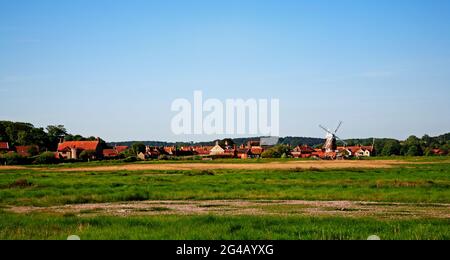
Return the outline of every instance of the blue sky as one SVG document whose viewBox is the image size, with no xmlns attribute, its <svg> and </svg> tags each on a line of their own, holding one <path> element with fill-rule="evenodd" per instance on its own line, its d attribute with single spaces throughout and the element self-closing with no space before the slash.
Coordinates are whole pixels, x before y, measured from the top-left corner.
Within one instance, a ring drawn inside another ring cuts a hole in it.
<svg viewBox="0 0 450 260">
<path fill-rule="evenodd" d="M 386 137 L 405 138 L 410 135 L 441 134 L 450 130 L 450 16 L 450 0 L 333 0 L 323 1 L 227 0 L 222 1 L 178 0 L 74 0 L 70 1 L 50 0 L 0 0 L 0 119 L 31 122 L 38 126 L 63 123 L 71 132 L 99 136 L 111 141 L 130 140 L 209 140 L 209 136 L 173 136 L 170 130 L 170 121 L 174 114 L 170 110 L 171 102 L 178 97 L 192 99 L 193 90 L 203 90 L 205 98 L 279 98 L 281 102 L 281 135 L 323 137 L 323 132 L 316 125 L 323 124 L 333 127 L 343 119 L 342 137 Z"/>
</svg>

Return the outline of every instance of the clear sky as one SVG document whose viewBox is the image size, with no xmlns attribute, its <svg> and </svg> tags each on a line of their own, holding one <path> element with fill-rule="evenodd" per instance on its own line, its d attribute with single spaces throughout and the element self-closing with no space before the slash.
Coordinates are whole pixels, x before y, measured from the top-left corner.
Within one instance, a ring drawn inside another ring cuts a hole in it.
<svg viewBox="0 0 450 260">
<path fill-rule="evenodd" d="M 213 139 L 206 136 L 172 136 L 169 123 L 174 114 L 170 110 L 171 102 L 178 97 L 192 99 L 193 90 L 202 90 L 207 98 L 279 98 L 281 103 L 281 135 L 323 137 L 319 123 L 333 127 L 343 119 L 342 137 L 386 137 L 405 138 L 411 134 L 421 136 L 426 133 L 433 135 L 450 132 L 450 1 L 446 0 L 251 0 L 219 0 L 215 1 L 185 0 L 38 0 L 0 0 L 0 120 L 25 121 L 40 126 L 63 123 L 71 132 L 99 136 L 110 141 L 133 140 L 158 140 L 183 141 Z"/>
</svg>

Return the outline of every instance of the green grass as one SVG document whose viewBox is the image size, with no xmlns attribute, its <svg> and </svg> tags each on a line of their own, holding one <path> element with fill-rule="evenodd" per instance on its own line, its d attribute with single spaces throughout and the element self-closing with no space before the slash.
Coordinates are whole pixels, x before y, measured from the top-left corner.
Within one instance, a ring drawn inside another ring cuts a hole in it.
<svg viewBox="0 0 450 260">
<path fill-rule="evenodd" d="M 208 164 L 255 164 L 264 163 L 279 162 L 302 161 L 317 161 L 314 159 L 289 159 L 273 158 L 244 160 L 240 159 L 226 159 L 204 160 L 188 160 L 180 158 L 175 160 L 160 160 L 138 161 L 133 163 L 129 163 L 118 160 L 99 161 L 85 162 L 76 162 L 64 163 L 52 165 L 32 165 L 24 166 L 33 169 L 45 168 L 56 169 L 62 169 L 84 167 L 116 166 L 125 165 L 135 164 L 139 165 L 146 164 L 181 164 L 185 163 Z"/>
<path fill-rule="evenodd" d="M 450 163 L 442 163 L 405 165 L 390 169 L 290 170 L 234 170 L 196 171 L 129 171 L 107 172 L 63 172 L 27 169 L 19 170 L 0 170 L 0 205 L 19 205 L 42 206 L 89 203 L 153 200 L 211 200 L 228 199 L 255 200 L 266 199 L 331 200 L 426 203 L 450 203 Z M 17 185 L 25 182 L 27 185 Z"/>
<path fill-rule="evenodd" d="M 39 240 L 64 240 L 70 235 L 78 235 L 84 240 L 138 240 L 142 239 L 159 240 L 205 240 L 324 240 L 365 240 L 371 235 L 378 235 L 384 240 L 450 240 L 450 220 L 384 220 L 339 218 L 279 217 L 240 216 L 236 217 L 208 216 L 160 216 L 123 218 L 119 217 L 86 217 L 80 218 L 72 215 L 60 216 L 39 214 L 23 215 L 18 215 L 7 213 L 0 213 L 0 240 L 34 239 Z"/>
<path fill-rule="evenodd" d="M 450 157 L 448 156 L 420 156 L 416 157 L 406 156 L 384 156 L 386 157 L 380 156 L 375 156 L 377 157 L 373 157 L 354 159 L 355 160 L 375 160 L 373 161 L 382 160 L 395 160 L 411 162 L 435 162 L 450 163 Z"/>
<path fill-rule="evenodd" d="M 63 169 L 83 167 L 117 166 L 135 164 L 139 165 L 142 164 L 175 164 L 190 163 L 213 164 L 256 164 L 276 162 L 282 163 L 286 163 L 294 161 L 317 161 L 317 159 L 309 158 L 300 158 L 296 159 L 290 158 L 272 158 L 250 159 L 246 160 L 238 159 L 218 159 L 209 161 L 197 160 L 188 160 L 180 158 L 182 159 L 163 161 L 165 160 L 160 160 L 140 161 L 133 163 L 127 163 L 120 160 L 97 161 L 87 162 L 64 163 L 53 165 L 35 165 L 25 166 L 31 169 L 39 169 L 43 168 L 58 169 Z M 410 162 L 435 162 L 450 163 L 450 157 L 448 156 L 413 157 L 403 156 L 380 157 L 359 158 L 355 158 L 352 160 L 398 160 Z"/>
<path fill-rule="evenodd" d="M 107 172 L 58 172 L 58 168 L 112 165 L 104 162 L 53 166 L 48 170 L 44 167 L 31 167 L 19 170 L 0 170 L 0 239 L 65 239 L 70 235 L 79 235 L 83 240 L 98 239 L 184 239 L 192 240 L 227 239 L 233 240 L 286 239 L 291 240 L 306 239 L 332 240 L 365 239 L 371 235 L 377 235 L 386 240 L 423 240 L 450 239 L 450 219 L 385 219 L 345 217 L 314 217 L 277 215 L 253 216 L 185 216 L 169 215 L 118 217 L 108 216 L 100 209 L 83 210 L 79 216 L 72 214 L 17 214 L 5 212 L 7 206 L 18 205 L 37 206 L 151 200 L 283 200 L 288 199 L 311 200 L 342 200 L 392 202 L 408 202 L 420 207 L 422 203 L 450 203 L 450 163 L 446 160 L 433 158 L 428 160 L 409 158 L 411 162 L 435 162 L 431 164 L 407 164 L 388 169 L 280 170 L 225 170 L 203 171 L 129 171 Z M 171 209 L 163 207 L 154 207 L 146 210 L 163 214 Z M 262 163 L 270 161 L 255 160 L 242 162 Z M 280 212 L 280 206 L 273 205 L 273 212 Z M 205 207 L 216 207 L 212 204 Z"/>
</svg>

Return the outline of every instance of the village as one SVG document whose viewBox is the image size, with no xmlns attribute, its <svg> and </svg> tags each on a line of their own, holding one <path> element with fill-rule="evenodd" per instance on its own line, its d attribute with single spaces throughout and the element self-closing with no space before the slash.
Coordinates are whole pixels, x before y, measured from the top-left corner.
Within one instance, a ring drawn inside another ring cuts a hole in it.
<svg viewBox="0 0 450 260">
<path fill-rule="evenodd" d="M 0 141 L 0 154 L 3 159 L 2 164 L 39 164 L 58 163 L 68 161 L 72 162 L 100 160 L 124 160 L 128 162 L 154 160 L 190 160 L 245 159 L 279 158 L 329 160 L 342 160 L 358 158 L 366 158 L 376 156 L 390 156 L 399 154 L 395 145 L 400 143 L 394 141 L 394 145 L 388 141 L 377 150 L 375 145 L 376 140 L 371 141 L 370 145 L 353 142 L 351 145 L 337 135 L 342 125 L 340 121 L 335 131 L 323 126 L 319 126 L 325 133 L 325 139 L 317 139 L 314 146 L 306 144 L 291 145 L 290 142 L 280 143 L 280 138 L 265 138 L 231 139 L 217 140 L 206 145 L 187 144 L 151 146 L 140 142 L 131 143 L 127 145 L 109 144 L 98 137 L 92 137 L 88 139 L 73 140 L 73 136 L 68 136 L 59 135 L 52 149 L 31 145 L 12 145 L 8 142 Z M 445 156 L 447 152 L 432 145 L 427 154 L 437 156 Z M 411 137 L 404 143 L 413 142 L 413 145 L 409 147 L 408 152 L 422 149 L 415 137 Z M 432 138 L 424 136 L 422 143 L 432 143 Z M 4 160 L 5 155 L 18 160 Z M 40 156 L 45 159 L 39 160 Z"/>
<path fill-rule="evenodd" d="M 205 160 L 220 159 L 256 159 L 263 158 L 264 152 L 275 147 L 273 146 L 262 145 L 260 140 L 250 141 L 246 144 L 229 144 L 228 141 L 220 141 L 218 140 L 214 146 L 163 146 L 159 147 L 153 146 L 146 146 L 144 151 L 137 153 L 136 156 L 139 160 L 155 160 L 167 158 L 173 158 L 194 157 Z M 103 149 L 99 139 L 94 141 L 63 141 L 58 144 L 57 151 L 54 152 L 55 158 L 63 160 L 81 160 L 83 152 L 89 155 L 89 160 L 109 160 L 120 159 L 124 157 L 124 153 L 131 148 L 127 146 L 116 146 Z M 301 158 L 305 159 L 309 158 L 322 159 L 337 159 L 367 157 L 371 157 L 374 152 L 374 146 L 340 146 L 333 150 L 328 150 L 325 148 L 313 148 L 307 145 L 300 145 L 291 148 L 288 144 L 287 146 L 290 152 L 284 156 L 288 158 Z M 6 142 L 0 142 L 0 152 L 7 153 L 16 153 L 23 157 L 30 157 L 41 152 L 39 147 L 35 145 L 25 146 L 18 146 L 12 147 Z"/>
<path fill-rule="evenodd" d="M 206 160 L 211 159 L 223 159 L 227 158 L 232 159 L 259 159 L 264 157 L 264 152 L 274 147 L 275 146 L 262 146 L 260 141 L 250 141 L 246 144 L 237 145 L 235 144 L 231 145 L 226 142 L 222 145 L 218 140 L 215 146 L 198 146 L 176 147 L 146 147 L 146 152 L 138 154 L 139 159 L 143 160 L 152 159 L 157 159 L 164 155 L 169 156 L 181 157 L 186 156 L 199 156 Z M 326 149 L 315 148 L 315 149 L 307 145 L 299 145 L 290 150 L 290 154 L 286 154 L 286 157 L 291 158 L 300 158 L 333 159 L 359 157 L 370 157 L 374 151 L 373 147 L 362 146 L 342 147 L 338 147 L 336 151 L 326 151 Z"/>
<path fill-rule="evenodd" d="M 293 146 L 289 144 L 279 144 L 280 138 L 251 138 L 239 143 L 232 139 L 216 140 L 214 145 L 192 145 L 152 146 L 137 142 L 130 146 L 108 144 L 99 137 L 80 140 L 74 140 L 61 135 L 55 151 L 40 147 L 38 145 L 14 146 L 7 142 L 0 142 L 0 153 L 13 155 L 23 158 L 32 158 L 45 153 L 47 157 L 52 157 L 54 162 L 71 161 L 112 160 L 123 159 L 147 161 L 146 160 L 190 159 L 203 160 L 226 159 L 250 159 L 273 158 L 317 159 L 330 160 L 369 157 L 375 155 L 375 147 L 362 145 L 350 146 L 336 135 L 342 124 L 342 121 L 333 133 L 327 128 L 320 126 L 326 133 L 324 145 L 316 145 L 312 147 L 306 144 Z M 339 141 L 344 146 L 337 146 Z"/>
</svg>

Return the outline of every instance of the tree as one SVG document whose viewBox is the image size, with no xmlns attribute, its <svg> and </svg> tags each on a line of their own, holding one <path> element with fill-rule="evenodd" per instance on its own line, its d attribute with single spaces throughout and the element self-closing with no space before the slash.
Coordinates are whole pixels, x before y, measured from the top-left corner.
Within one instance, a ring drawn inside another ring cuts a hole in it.
<svg viewBox="0 0 450 260">
<path fill-rule="evenodd" d="M 422 138 L 422 142 L 425 146 L 429 146 L 432 145 L 433 141 L 434 143 L 433 139 L 434 138 L 432 138 L 428 135 L 424 135 Z"/>
<path fill-rule="evenodd" d="M 134 155 L 135 156 L 139 154 L 140 153 L 145 153 L 146 149 L 146 147 L 143 143 L 139 142 L 132 144 L 130 151 L 131 149 L 131 151 Z"/>
<path fill-rule="evenodd" d="M 374 155 L 382 155 L 382 151 L 383 151 L 385 144 L 390 140 L 382 139 L 376 139 L 374 143 Z"/>
<path fill-rule="evenodd" d="M 66 129 L 63 125 L 48 125 L 46 129 L 49 137 L 52 138 L 58 138 L 63 137 L 68 134 L 67 130 Z"/>
<path fill-rule="evenodd" d="M 83 136 L 79 135 L 73 135 L 69 134 L 65 136 L 64 140 L 67 141 L 86 141 L 86 140 Z"/>
<path fill-rule="evenodd" d="M 0 141 L 8 141 L 6 135 L 6 130 L 4 125 L 3 122 L 0 122 Z"/>
<path fill-rule="evenodd" d="M 48 142 L 47 148 L 48 148 L 51 150 L 56 150 L 57 146 L 61 139 L 65 137 L 68 134 L 66 128 L 62 125 L 50 125 L 45 129 L 47 130 Z"/>
<path fill-rule="evenodd" d="M 47 133 L 45 132 L 43 128 L 32 128 L 30 132 L 30 137 L 28 145 L 36 145 L 40 147 L 41 148 L 51 148 L 51 144 Z"/>
<path fill-rule="evenodd" d="M 420 145 L 420 141 L 421 142 L 419 138 L 413 135 L 409 137 L 408 138 L 405 142 L 405 143 L 407 146 L 411 146 Z"/>
<path fill-rule="evenodd" d="M 401 151 L 401 146 L 398 140 L 390 140 L 386 142 L 381 152 L 381 153 L 382 156 L 386 156 L 399 155 Z"/>
<path fill-rule="evenodd" d="M 85 150 L 80 153 L 79 158 L 84 161 L 92 160 L 96 159 L 97 155 L 97 152 L 93 150 Z"/>
<path fill-rule="evenodd" d="M 34 156 L 38 155 L 39 153 L 39 151 L 37 147 L 33 145 L 31 146 L 30 147 L 27 152 L 31 157 Z"/>
<path fill-rule="evenodd" d="M 432 150 L 432 148 L 427 148 L 429 147 L 425 148 L 424 152 L 424 156 L 434 156 L 435 155 Z"/>
<path fill-rule="evenodd" d="M 23 143 L 25 144 L 28 142 L 29 134 L 34 127 L 32 124 L 24 123 L 17 122 L 17 123 L 7 121 L 3 121 L 2 124 L 3 124 L 5 137 L 1 138 L 7 140 L 12 146 L 19 145 Z"/>
<path fill-rule="evenodd" d="M 232 139 L 228 138 L 226 139 L 224 139 L 219 141 L 219 145 L 224 146 L 234 146 L 235 144 L 235 143 Z"/>
<path fill-rule="evenodd" d="M 24 145 L 30 144 L 29 139 L 29 137 L 28 132 L 24 131 L 19 131 L 17 135 L 17 139 L 16 143 L 19 145 L 25 146 Z"/>
<path fill-rule="evenodd" d="M 441 146 L 440 149 L 441 150 L 442 150 L 444 154 L 448 154 L 449 153 L 449 149 L 450 145 L 449 144 L 445 144 Z"/>
<path fill-rule="evenodd" d="M 44 152 L 37 157 L 33 163 L 36 164 L 55 164 L 59 162 L 59 159 L 56 158 L 55 153 L 51 152 Z"/>
<path fill-rule="evenodd" d="M 282 157 L 284 154 L 287 158 L 289 154 L 290 155 L 291 152 L 289 146 L 285 145 L 278 145 L 276 146 L 271 148 L 262 153 L 262 157 L 265 158 L 282 158 Z"/>
<path fill-rule="evenodd" d="M 422 156 L 423 154 L 423 150 L 421 146 L 421 140 L 415 136 L 410 136 L 405 142 L 403 152 L 408 156 Z"/>
<path fill-rule="evenodd" d="M 409 147 L 406 145 L 404 144 L 401 146 L 400 155 L 406 156 L 408 152 Z"/>
<path fill-rule="evenodd" d="M 415 145 L 411 146 L 410 146 L 408 150 L 406 155 L 409 156 L 421 156 L 423 154 L 421 150 L 420 151 L 419 146 L 413 146 Z"/>
<path fill-rule="evenodd" d="M 7 165 L 15 165 L 26 164 L 26 158 L 25 158 L 21 156 L 17 153 L 15 152 L 11 152 L 13 153 L 9 153 L 1 155 L 1 161 Z"/>
<path fill-rule="evenodd" d="M 66 129 L 63 125 L 50 125 L 45 128 L 36 128 L 31 124 L 27 123 L 4 121 L 0 121 L 0 141 L 7 142 L 9 143 L 11 147 L 21 145 L 36 145 L 45 150 L 56 150 L 58 144 L 61 139 L 67 137 L 66 139 L 69 140 L 71 136 L 71 139 L 77 141 L 94 140 L 97 139 L 93 137 L 85 138 L 80 135 L 74 135 L 76 136 L 69 135 Z M 101 139 L 101 146 L 105 145 Z"/>
</svg>

